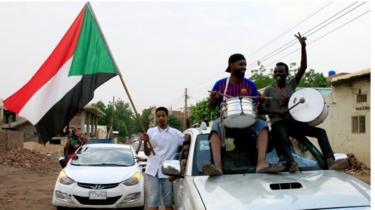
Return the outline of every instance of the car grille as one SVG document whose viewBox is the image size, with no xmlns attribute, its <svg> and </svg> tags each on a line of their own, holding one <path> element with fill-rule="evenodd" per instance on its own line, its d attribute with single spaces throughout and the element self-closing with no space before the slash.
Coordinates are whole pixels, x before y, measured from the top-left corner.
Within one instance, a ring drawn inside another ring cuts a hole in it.
<svg viewBox="0 0 375 210">
<path fill-rule="evenodd" d="M 79 186 L 83 188 L 92 189 L 109 189 L 117 187 L 119 184 L 120 183 L 104 184 L 98 184 L 82 183 L 77 183 L 78 185 Z"/>
<path fill-rule="evenodd" d="M 118 199 L 122 196 L 111 197 L 107 197 L 107 199 L 103 200 L 90 200 L 89 197 L 82 197 L 74 195 L 74 196 L 81 204 L 86 205 L 112 205 L 118 201 Z"/>
</svg>

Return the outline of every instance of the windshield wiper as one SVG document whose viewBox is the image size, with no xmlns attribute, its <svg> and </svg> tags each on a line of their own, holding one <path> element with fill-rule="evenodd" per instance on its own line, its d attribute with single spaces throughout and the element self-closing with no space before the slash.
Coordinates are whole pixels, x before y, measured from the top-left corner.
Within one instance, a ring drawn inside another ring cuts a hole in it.
<svg viewBox="0 0 375 210">
<path fill-rule="evenodd" d="M 127 166 L 125 167 L 129 166 L 133 166 L 129 164 L 122 164 L 108 163 L 100 163 L 98 164 L 87 164 L 87 166 Z"/>
</svg>

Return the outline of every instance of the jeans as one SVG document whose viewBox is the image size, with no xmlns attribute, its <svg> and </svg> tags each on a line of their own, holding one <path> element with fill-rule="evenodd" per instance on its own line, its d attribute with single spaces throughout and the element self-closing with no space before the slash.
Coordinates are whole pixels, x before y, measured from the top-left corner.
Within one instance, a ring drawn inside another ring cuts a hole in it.
<svg viewBox="0 0 375 210">
<path fill-rule="evenodd" d="M 174 203 L 173 201 L 172 182 L 171 182 L 166 178 L 160 178 L 149 175 L 150 174 L 145 174 L 146 182 L 147 198 L 146 196 L 148 208 L 155 208 L 160 206 L 161 204 L 161 199 L 163 199 L 163 203 L 165 207 L 172 207 Z"/>
<path fill-rule="evenodd" d="M 317 127 L 311 126 L 306 123 L 299 122 L 293 119 L 285 119 L 276 122 L 271 125 L 272 131 L 271 129 L 272 141 L 279 155 L 284 156 L 288 164 L 294 161 L 292 154 L 291 143 L 289 137 L 293 137 L 298 140 L 306 137 L 304 136 L 315 137 L 318 141 L 319 145 L 322 151 L 324 159 L 333 158 L 334 160 L 334 154 L 331 147 L 325 130 Z"/>
</svg>

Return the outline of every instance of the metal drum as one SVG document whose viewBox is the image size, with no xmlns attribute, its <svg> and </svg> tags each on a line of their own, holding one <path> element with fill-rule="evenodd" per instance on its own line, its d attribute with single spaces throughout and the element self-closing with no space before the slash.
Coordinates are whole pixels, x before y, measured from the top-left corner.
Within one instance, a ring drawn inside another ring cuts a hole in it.
<svg viewBox="0 0 375 210">
<path fill-rule="evenodd" d="M 290 99 L 288 104 L 289 112 L 293 118 L 297 121 L 307 123 L 312 126 L 318 125 L 324 121 L 328 115 L 328 109 L 329 107 L 327 103 L 326 103 L 322 94 L 315 89 L 311 88 L 305 88 L 297 91 L 293 93 Z M 302 99 L 303 103 L 300 103 L 299 103 Z M 298 103 L 300 104 L 296 105 Z"/>
<path fill-rule="evenodd" d="M 248 127 L 256 122 L 256 115 L 255 108 L 253 104 L 252 99 L 249 97 L 231 97 L 222 103 L 221 110 L 223 121 L 224 126 L 230 128 L 243 128 Z"/>
</svg>

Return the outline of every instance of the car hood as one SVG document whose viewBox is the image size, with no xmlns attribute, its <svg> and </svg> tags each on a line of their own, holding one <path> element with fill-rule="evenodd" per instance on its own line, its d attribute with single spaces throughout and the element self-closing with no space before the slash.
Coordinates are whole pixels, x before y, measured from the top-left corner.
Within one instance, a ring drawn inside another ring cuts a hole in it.
<svg viewBox="0 0 375 210">
<path fill-rule="evenodd" d="M 121 182 L 131 177 L 136 171 L 140 171 L 138 165 L 135 165 L 127 167 L 123 167 L 93 166 L 76 166 L 70 165 L 64 169 L 65 173 L 71 178 L 77 182 L 86 183 L 98 183 L 102 184 L 117 183 Z"/>
<path fill-rule="evenodd" d="M 341 207 L 351 207 L 370 206 L 370 186 L 350 176 L 340 172 L 332 171 L 308 171 L 299 173 L 291 174 L 286 172 L 279 174 L 247 174 L 225 175 L 213 177 L 203 176 L 194 177 L 194 183 L 205 205 L 207 210 L 234 209 L 238 210 L 247 209 L 315 209 Z M 294 188 L 292 189 L 270 189 L 273 188 Z M 287 183 L 295 183 L 293 184 L 285 184 Z"/>
</svg>

